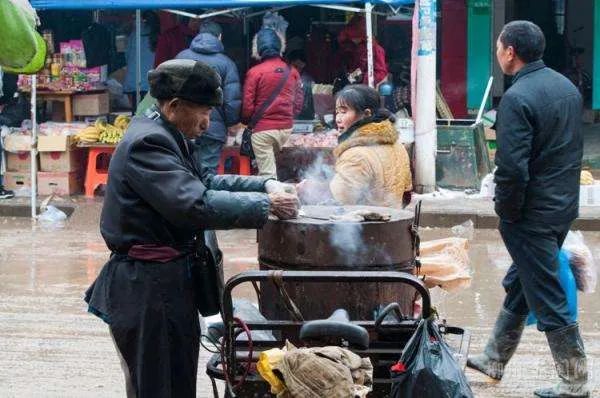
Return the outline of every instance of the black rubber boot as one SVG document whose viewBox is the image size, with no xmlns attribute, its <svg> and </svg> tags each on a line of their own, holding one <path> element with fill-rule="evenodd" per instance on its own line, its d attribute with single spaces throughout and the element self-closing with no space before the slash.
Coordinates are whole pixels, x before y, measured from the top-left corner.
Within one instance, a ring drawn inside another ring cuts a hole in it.
<svg viewBox="0 0 600 398">
<path fill-rule="evenodd" d="M 550 388 L 539 389 L 535 391 L 535 396 L 543 398 L 589 398 L 587 362 L 582 339 L 580 335 L 578 325 L 574 324 L 549 332 L 545 332 L 560 380 L 558 384 Z"/>
<path fill-rule="evenodd" d="M 496 380 L 501 380 L 503 376 L 505 366 L 511 358 L 519 344 L 527 316 L 514 314 L 504 308 L 502 308 L 496 321 L 494 328 L 485 348 L 483 354 L 469 357 L 467 362 L 467 366 L 483 373 Z"/>
</svg>

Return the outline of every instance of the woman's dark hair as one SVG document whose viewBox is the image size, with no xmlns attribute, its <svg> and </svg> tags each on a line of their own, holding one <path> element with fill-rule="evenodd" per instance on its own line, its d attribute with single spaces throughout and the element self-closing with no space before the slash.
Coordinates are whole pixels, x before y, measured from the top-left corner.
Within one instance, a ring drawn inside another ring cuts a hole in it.
<svg viewBox="0 0 600 398">
<path fill-rule="evenodd" d="M 517 56 L 525 63 L 530 63 L 541 59 L 544 53 L 546 44 L 545 38 L 541 29 L 535 24 L 529 21 L 517 20 L 506 24 L 499 35 L 499 40 L 505 48 L 512 46 Z"/>
<path fill-rule="evenodd" d="M 155 52 L 157 46 L 158 38 L 160 31 L 160 19 L 158 15 L 152 11 L 148 10 L 143 12 L 142 18 L 145 24 L 149 28 L 149 32 L 148 37 L 151 51 Z"/>
<path fill-rule="evenodd" d="M 342 105 L 352 109 L 359 113 L 364 113 L 368 108 L 375 119 L 388 119 L 393 122 L 395 121 L 394 115 L 386 109 L 381 107 L 381 99 L 379 93 L 375 89 L 363 84 L 358 84 L 356 85 L 348 85 L 338 92 L 336 96 L 336 102 L 338 102 Z"/>
</svg>

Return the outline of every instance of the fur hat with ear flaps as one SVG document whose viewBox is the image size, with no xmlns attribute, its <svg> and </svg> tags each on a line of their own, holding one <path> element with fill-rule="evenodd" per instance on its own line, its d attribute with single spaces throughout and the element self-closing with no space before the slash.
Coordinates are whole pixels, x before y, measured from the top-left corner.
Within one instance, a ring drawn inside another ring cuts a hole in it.
<svg viewBox="0 0 600 398">
<path fill-rule="evenodd" d="M 150 92 L 153 97 L 159 100 L 169 100 L 175 98 L 180 98 L 197 104 L 209 106 L 220 106 L 223 101 L 223 93 L 221 87 L 221 81 L 220 77 L 213 68 L 203 63 L 190 60 L 177 59 L 167 61 L 161 64 L 155 69 L 148 72 L 148 79 L 150 86 Z"/>
</svg>

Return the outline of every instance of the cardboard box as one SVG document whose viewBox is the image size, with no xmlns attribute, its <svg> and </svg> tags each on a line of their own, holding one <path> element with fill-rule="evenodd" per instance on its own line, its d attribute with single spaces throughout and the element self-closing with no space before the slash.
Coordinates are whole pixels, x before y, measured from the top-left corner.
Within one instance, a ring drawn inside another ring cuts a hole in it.
<svg viewBox="0 0 600 398">
<path fill-rule="evenodd" d="M 31 173 L 23 172 L 6 172 L 3 177 L 3 184 L 6 189 L 15 191 L 24 188 L 31 188 Z"/>
<path fill-rule="evenodd" d="M 581 185 L 580 189 L 579 206 L 600 206 L 600 184 L 596 184 L 594 185 Z"/>
<path fill-rule="evenodd" d="M 31 135 L 15 134 L 10 134 L 5 137 L 3 142 L 4 150 L 10 152 L 27 152 L 31 150 L 32 140 Z"/>
<path fill-rule="evenodd" d="M 9 152 L 5 152 L 6 162 L 6 170 L 13 172 L 30 172 L 31 168 L 31 152 L 21 152 L 15 153 Z"/>
<path fill-rule="evenodd" d="M 80 150 L 76 149 L 62 152 L 55 151 L 51 152 L 40 152 L 40 170 L 43 172 L 73 172 L 71 171 L 81 172 L 84 152 Z"/>
<path fill-rule="evenodd" d="M 89 94 L 81 94 L 73 97 L 73 114 L 76 116 L 88 116 L 105 115 L 109 113 L 109 96 L 108 92 L 101 92 L 103 93 Z"/>
<path fill-rule="evenodd" d="M 75 142 L 72 136 L 40 136 L 38 143 L 38 150 L 40 154 L 40 171 L 45 172 L 64 172 L 81 171 L 84 153 L 83 151 L 75 147 Z"/>
<path fill-rule="evenodd" d="M 75 147 L 75 141 L 72 136 L 38 136 L 38 152 L 59 152 L 71 150 Z"/>
<path fill-rule="evenodd" d="M 38 180 L 38 191 L 39 195 L 50 195 L 54 194 L 64 196 L 79 193 L 82 191 L 82 181 L 77 172 L 38 172 L 37 176 Z"/>
</svg>

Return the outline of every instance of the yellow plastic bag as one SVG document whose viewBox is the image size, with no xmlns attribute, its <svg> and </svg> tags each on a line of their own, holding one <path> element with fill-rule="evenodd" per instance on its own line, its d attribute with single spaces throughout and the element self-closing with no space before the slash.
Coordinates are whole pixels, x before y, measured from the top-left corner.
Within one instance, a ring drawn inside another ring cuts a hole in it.
<svg viewBox="0 0 600 398">
<path fill-rule="evenodd" d="M 273 367 L 281 361 L 286 351 L 276 348 L 271 349 L 261 353 L 257 365 L 257 369 L 262 377 L 268 382 L 271 387 L 271 394 L 278 394 L 285 390 L 285 386 L 281 380 L 274 374 Z"/>
</svg>

